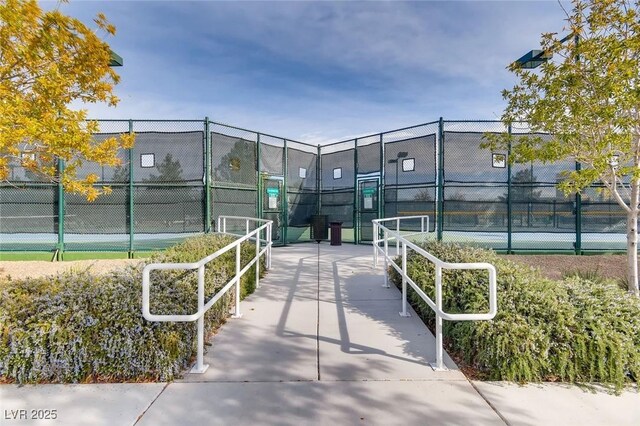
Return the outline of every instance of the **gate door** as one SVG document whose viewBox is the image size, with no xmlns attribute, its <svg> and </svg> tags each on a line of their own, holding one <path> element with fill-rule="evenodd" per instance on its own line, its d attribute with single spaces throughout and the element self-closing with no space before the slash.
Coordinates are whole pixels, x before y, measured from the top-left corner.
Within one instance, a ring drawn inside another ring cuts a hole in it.
<svg viewBox="0 0 640 426">
<path fill-rule="evenodd" d="M 379 218 L 379 178 L 368 178 L 358 180 L 358 192 L 356 206 L 356 237 L 358 242 L 373 242 L 373 231 L 372 220 Z"/>
<path fill-rule="evenodd" d="M 275 245 L 284 244 L 283 235 L 283 230 L 282 228 L 284 224 L 283 219 L 284 204 L 283 189 L 283 177 L 266 176 L 263 178 L 262 191 L 262 211 L 263 209 L 262 219 L 273 220 L 272 233 L 272 240 Z"/>
</svg>

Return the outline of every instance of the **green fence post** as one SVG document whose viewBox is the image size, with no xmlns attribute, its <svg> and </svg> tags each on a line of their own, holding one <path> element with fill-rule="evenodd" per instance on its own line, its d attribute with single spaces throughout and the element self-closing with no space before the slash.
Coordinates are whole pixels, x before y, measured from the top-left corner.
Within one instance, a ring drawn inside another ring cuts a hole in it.
<svg viewBox="0 0 640 426">
<path fill-rule="evenodd" d="M 317 147 L 316 170 L 316 177 L 317 209 L 317 214 L 321 214 L 321 197 L 322 193 L 321 182 L 322 173 L 321 154 L 321 146 L 319 143 Z"/>
<path fill-rule="evenodd" d="M 205 178 L 204 182 L 205 188 L 205 228 L 204 226 L 205 233 L 211 233 L 212 204 L 211 201 L 211 152 L 212 154 L 211 140 L 209 126 L 209 118 L 205 117 L 204 125 L 205 137 Z"/>
<path fill-rule="evenodd" d="M 581 245 L 582 220 L 582 211 L 581 194 L 577 192 L 575 197 L 576 207 L 576 214 L 575 223 L 576 231 L 575 254 L 582 254 Z M 576 171 L 581 171 L 581 164 L 578 162 L 576 162 Z"/>
<path fill-rule="evenodd" d="M 438 185 L 437 187 L 438 197 L 436 217 L 437 221 L 437 240 L 442 242 L 443 234 L 443 229 L 444 219 L 443 221 L 444 202 L 443 198 L 444 194 L 444 122 L 441 116 L 439 120 L 438 139 L 439 140 L 438 147 Z"/>
<path fill-rule="evenodd" d="M 133 259 L 134 255 L 134 171 L 133 173 L 134 165 L 134 157 L 133 148 L 128 149 L 129 173 L 129 181 L 128 206 L 128 210 L 129 240 L 129 244 L 128 257 Z M 130 118 L 129 123 L 129 134 L 133 133 L 133 122 Z"/>
<path fill-rule="evenodd" d="M 511 151 L 511 140 L 509 139 L 508 147 L 507 164 L 507 174 L 508 172 L 507 181 L 508 189 L 507 196 L 507 230 L 508 234 L 507 243 L 507 253 L 512 255 L 512 205 L 511 190 L 512 182 L 511 178 L 512 172 L 512 166 L 510 161 Z M 508 131 L 509 137 L 511 137 L 512 131 L 512 127 L 510 123 L 508 126 Z"/>
<path fill-rule="evenodd" d="M 59 178 L 57 190 L 58 210 L 57 208 L 58 220 L 58 225 L 57 229 L 58 233 L 58 241 L 56 247 L 56 255 L 55 257 L 57 261 L 63 260 L 64 254 L 64 227 L 65 205 L 65 193 L 62 181 L 62 177 L 65 167 L 65 163 L 62 158 L 58 158 L 58 178 Z"/>
<path fill-rule="evenodd" d="M 255 165 L 257 176 L 256 213 L 258 218 L 263 218 L 263 214 L 262 193 L 263 190 L 262 185 L 261 160 L 261 150 L 260 133 L 257 133 L 256 144 L 256 167 Z"/>
<path fill-rule="evenodd" d="M 354 141 L 354 156 L 353 160 L 354 168 L 353 166 L 354 174 L 354 185 L 353 208 L 353 215 L 352 219 L 354 230 L 354 244 L 358 245 L 359 237 L 359 219 L 357 210 L 358 208 L 358 186 L 357 182 L 358 166 L 358 158 L 357 151 L 358 141 L 357 137 Z"/>
<path fill-rule="evenodd" d="M 282 214 L 283 218 L 283 245 L 286 245 L 288 241 L 287 240 L 288 218 L 289 203 L 287 190 L 288 170 L 288 152 L 287 141 L 288 140 L 284 139 L 284 162 L 283 173 L 284 171 L 283 180 L 283 202 L 284 206 Z"/>
<path fill-rule="evenodd" d="M 378 202 L 378 218 L 382 218 L 385 217 L 385 213 L 384 192 L 384 187 L 385 183 L 384 180 L 384 174 L 385 156 L 383 140 L 383 135 L 381 132 L 379 136 L 380 148 L 380 177 L 379 181 Z M 376 239 L 379 236 L 375 236 Z"/>
</svg>

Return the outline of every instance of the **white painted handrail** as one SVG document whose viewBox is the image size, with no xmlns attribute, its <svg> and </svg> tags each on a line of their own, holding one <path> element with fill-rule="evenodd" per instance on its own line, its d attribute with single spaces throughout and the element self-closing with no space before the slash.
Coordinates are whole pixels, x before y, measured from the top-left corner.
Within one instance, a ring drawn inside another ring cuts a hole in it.
<svg viewBox="0 0 640 426">
<path fill-rule="evenodd" d="M 407 284 L 409 284 L 434 312 L 436 317 L 436 363 L 431 366 L 436 370 L 446 370 L 443 360 L 442 323 L 443 319 L 455 321 L 488 320 L 494 318 L 497 312 L 497 296 L 496 271 L 494 266 L 486 262 L 468 263 L 454 263 L 444 262 L 422 248 L 407 239 L 407 237 L 419 234 L 427 234 L 429 227 L 429 216 L 408 216 L 373 220 L 373 233 L 374 267 L 378 267 L 378 256 L 380 252 L 384 257 L 384 286 L 389 287 L 388 268 L 389 264 L 402 276 L 402 311 L 400 315 L 405 317 L 409 315 L 407 311 Z M 489 311 L 485 313 L 474 313 L 456 314 L 444 312 L 442 308 L 442 269 L 487 270 L 489 277 Z M 435 302 L 407 275 L 407 251 L 408 247 L 421 255 L 435 265 Z M 421 218 L 421 232 L 401 235 L 401 221 Z M 396 241 L 396 256 L 400 256 L 400 265 L 390 256 L 388 247 L 390 239 Z M 395 223 L 395 231 L 384 225 L 388 222 Z"/>
<path fill-rule="evenodd" d="M 429 216 L 424 215 L 422 216 L 405 216 L 373 220 L 374 226 L 374 231 L 375 231 L 376 226 L 382 223 L 391 222 L 395 223 L 395 230 L 397 234 L 400 234 L 400 225 L 401 221 L 420 219 L 421 223 L 421 228 L 420 232 L 406 233 L 401 234 L 406 238 L 410 236 L 421 235 L 428 233 L 430 221 Z M 375 248 L 382 240 L 379 235 L 374 232 L 374 239 L 373 243 L 374 249 L 374 259 L 377 267 L 377 251 Z M 396 255 L 400 255 L 400 241 L 394 237 L 388 238 L 396 241 Z"/>
<path fill-rule="evenodd" d="M 267 224 L 267 227 L 261 226 L 260 228 L 265 234 L 262 238 L 263 241 L 268 241 L 267 247 L 266 268 L 268 271 L 271 267 L 272 239 L 272 233 L 273 221 L 271 220 L 247 217 L 226 215 L 224 216 L 220 215 L 217 222 L 218 227 L 217 229 L 218 233 L 223 233 L 233 235 L 244 235 L 227 232 L 227 222 L 244 222 L 245 226 L 245 235 L 249 233 L 250 225 L 251 223 L 258 224 L 260 223 Z"/>
<path fill-rule="evenodd" d="M 200 260 L 192 263 L 158 263 L 146 265 L 143 270 L 142 295 L 142 308 L 143 316 L 147 321 L 170 322 L 188 322 L 197 321 L 197 357 L 196 364 L 191 368 L 191 373 L 204 373 L 209 366 L 203 364 L 204 342 L 204 314 L 235 284 L 235 305 L 234 318 L 240 318 L 240 288 L 241 278 L 255 263 L 256 267 L 255 281 L 257 289 L 259 285 L 260 256 L 266 255 L 266 270 L 271 268 L 271 250 L 272 244 L 271 233 L 273 221 L 254 218 L 230 216 L 220 216 L 218 220 L 218 231 L 221 223 L 226 232 L 226 220 L 235 221 L 240 220 L 246 222 L 245 234 L 233 242 Z M 198 311 L 189 315 L 159 315 L 150 313 L 150 273 L 154 270 L 198 270 Z M 205 265 L 235 248 L 235 276 L 227 283 L 205 304 L 204 298 L 205 284 Z M 241 269 L 241 243 L 254 239 L 256 246 L 256 256 Z M 257 228 L 250 230 L 250 223 L 254 223 Z M 261 239 L 261 232 L 266 232 L 265 238 Z M 265 242 L 261 249 L 261 241 Z"/>
</svg>

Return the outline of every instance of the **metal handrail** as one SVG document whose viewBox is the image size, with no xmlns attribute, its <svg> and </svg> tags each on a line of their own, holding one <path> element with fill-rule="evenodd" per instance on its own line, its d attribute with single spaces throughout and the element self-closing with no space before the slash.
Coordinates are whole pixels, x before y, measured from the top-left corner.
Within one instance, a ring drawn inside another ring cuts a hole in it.
<svg viewBox="0 0 640 426">
<path fill-rule="evenodd" d="M 204 314 L 235 284 L 235 309 L 233 317 L 238 319 L 242 316 L 240 309 L 240 288 L 241 278 L 255 263 L 256 267 L 255 279 L 257 289 L 259 285 L 260 256 L 266 255 L 266 270 L 271 268 L 271 250 L 272 244 L 271 233 L 273 221 L 254 218 L 230 216 L 219 216 L 218 223 L 223 225 L 226 232 L 226 220 L 243 220 L 247 223 L 263 224 L 250 231 L 247 224 L 245 234 L 233 242 L 196 262 L 188 263 L 156 263 L 146 265 L 143 270 L 142 295 L 142 308 L 143 316 L 147 321 L 170 322 L 188 322 L 197 321 L 197 358 L 196 363 L 189 372 L 194 373 L 204 373 L 209 366 L 203 364 L 204 342 Z M 150 272 L 154 270 L 198 270 L 198 311 L 190 315 L 159 315 L 150 313 Z M 236 272 L 233 278 L 227 283 L 205 304 L 204 298 L 205 284 L 205 265 L 234 248 L 236 252 L 235 267 Z M 241 243 L 254 240 L 256 244 L 256 255 L 245 267 L 241 269 Z M 267 232 L 264 240 L 259 237 L 262 231 Z M 266 243 L 261 250 L 261 241 Z"/>
<path fill-rule="evenodd" d="M 462 321 L 477 320 L 489 320 L 494 318 L 497 312 L 497 295 L 496 272 L 494 265 L 485 262 L 469 263 L 454 263 L 444 262 L 406 238 L 408 235 L 400 235 L 400 224 L 401 220 L 421 218 L 422 222 L 421 230 L 423 234 L 428 234 L 428 216 L 409 216 L 372 220 L 373 226 L 374 241 L 373 245 L 374 255 L 374 267 L 378 267 L 378 252 L 382 253 L 384 257 L 384 287 L 389 287 L 388 270 L 389 264 L 402 276 L 402 311 L 400 315 L 404 317 L 410 316 L 407 310 L 407 284 L 409 284 L 434 312 L 436 317 L 436 363 L 431 365 L 434 370 L 446 370 L 443 360 L 442 320 Z M 489 311 L 485 313 L 474 313 L 456 314 L 443 311 L 442 306 L 442 269 L 467 270 L 487 270 L 489 275 Z M 407 275 L 407 247 L 424 257 L 435 265 L 435 302 Z M 396 241 L 397 253 L 400 257 L 401 265 L 397 264 L 389 254 L 389 243 L 392 239 Z M 396 221 L 396 229 L 392 230 L 383 225 L 384 222 Z M 427 225 L 426 232 L 424 227 L 425 217 Z M 382 248 L 379 243 L 383 243 Z"/>
<path fill-rule="evenodd" d="M 221 233 L 233 235 L 242 235 L 227 232 L 227 220 L 232 221 L 245 221 L 245 236 L 249 233 L 251 223 L 259 224 L 260 223 L 268 224 L 267 228 L 261 227 L 260 229 L 265 231 L 265 235 L 262 240 L 270 242 L 267 246 L 266 267 L 267 270 L 271 268 L 272 238 L 272 231 L 273 221 L 265 219 L 246 217 L 240 216 L 222 215 L 218 217 L 217 224 L 218 233 Z"/>
<path fill-rule="evenodd" d="M 414 219 L 421 219 L 421 228 L 420 232 L 410 233 L 406 233 L 402 235 L 405 237 L 420 235 L 428 233 L 430 222 L 429 216 L 425 215 L 419 216 L 421 215 L 415 216 L 405 216 L 389 218 L 384 218 L 371 221 L 374 222 L 374 230 L 375 232 L 375 225 L 386 222 L 394 221 L 396 225 L 396 233 L 400 234 L 400 224 L 401 220 Z M 379 237 L 379 235 L 374 232 L 374 242 L 373 240 L 374 250 L 374 256 L 377 265 L 377 251 L 374 247 L 382 241 Z M 396 255 L 399 255 L 399 240 L 394 238 L 396 241 Z"/>
</svg>

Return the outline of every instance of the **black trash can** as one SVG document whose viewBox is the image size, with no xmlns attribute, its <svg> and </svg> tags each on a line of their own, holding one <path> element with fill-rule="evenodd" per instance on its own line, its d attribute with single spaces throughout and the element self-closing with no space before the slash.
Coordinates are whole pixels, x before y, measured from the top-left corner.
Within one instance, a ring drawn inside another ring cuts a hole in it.
<svg viewBox="0 0 640 426">
<path fill-rule="evenodd" d="M 320 241 L 328 239 L 328 215 L 312 215 L 311 220 L 311 239 L 316 240 L 317 243 L 320 243 Z"/>
<path fill-rule="evenodd" d="M 331 234 L 330 245 L 335 246 L 340 246 L 342 242 L 341 239 L 342 226 L 342 222 L 331 222 L 330 224 Z"/>
</svg>

